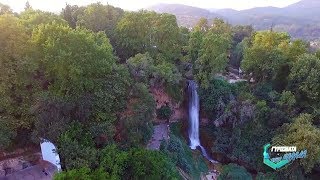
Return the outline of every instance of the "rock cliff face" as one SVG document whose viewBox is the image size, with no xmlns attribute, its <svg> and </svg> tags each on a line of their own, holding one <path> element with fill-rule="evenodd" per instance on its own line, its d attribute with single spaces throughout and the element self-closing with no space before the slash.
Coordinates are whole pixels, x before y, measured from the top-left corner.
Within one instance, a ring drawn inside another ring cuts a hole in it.
<svg viewBox="0 0 320 180">
<path fill-rule="evenodd" d="M 38 163 L 41 158 L 42 160 L 41 153 L 39 152 L 33 152 L 33 150 L 27 148 L 25 149 L 18 149 L 13 152 L 14 153 L 7 154 L 7 156 L 3 156 L 0 158 L 2 158 L 0 162 L 0 179 L 5 176 L 22 170 L 32 166 Z M 5 158 L 8 157 L 10 158 Z"/>
<path fill-rule="evenodd" d="M 254 113 L 255 107 L 250 101 L 241 101 L 231 100 L 227 105 L 222 102 L 219 104 L 221 111 L 217 112 L 219 116 L 218 117 L 214 122 L 214 125 L 217 127 L 228 124 L 228 125 L 232 125 L 233 127 L 237 124 L 241 124 L 246 121 L 250 120 L 254 117 Z"/>
<path fill-rule="evenodd" d="M 154 88 L 150 88 L 150 91 L 153 96 L 156 103 L 156 109 L 158 109 L 162 107 L 167 105 L 171 108 L 172 112 L 172 114 L 169 120 L 169 122 L 174 122 L 183 119 L 187 118 L 187 111 L 182 104 L 182 102 L 176 103 L 165 91 L 163 87 L 152 87 Z M 162 123 L 167 120 L 161 120 L 157 118 L 156 113 L 155 115 L 154 122 L 161 123 Z"/>
<path fill-rule="evenodd" d="M 217 127 L 228 125 L 233 127 L 237 124 L 241 124 L 245 122 L 254 118 L 254 114 L 255 106 L 249 101 L 241 101 L 234 99 L 227 103 L 227 104 L 222 101 L 219 102 L 218 109 L 215 113 L 217 118 L 213 119 L 207 116 L 206 114 L 202 113 L 202 114 L 200 121 L 201 126 L 205 126 L 211 123 L 212 123 Z"/>
</svg>

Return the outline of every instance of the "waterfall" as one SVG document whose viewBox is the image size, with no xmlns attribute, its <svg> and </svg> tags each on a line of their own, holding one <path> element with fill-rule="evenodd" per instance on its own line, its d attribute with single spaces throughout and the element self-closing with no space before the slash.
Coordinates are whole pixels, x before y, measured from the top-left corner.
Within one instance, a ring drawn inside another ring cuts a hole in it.
<svg viewBox="0 0 320 180">
<path fill-rule="evenodd" d="M 192 81 L 189 81 L 188 89 L 189 95 L 189 132 L 190 148 L 194 150 L 199 146 L 204 157 L 205 157 L 210 161 L 214 163 L 215 161 L 210 158 L 205 149 L 200 143 L 199 132 L 199 110 L 200 108 L 199 103 L 199 99 L 197 91 L 197 86 L 196 82 Z"/>
<path fill-rule="evenodd" d="M 189 95 L 189 135 L 190 145 L 191 149 L 196 149 L 198 145 L 199 146 L 200 146 L 199 131 L 199 98 L 197 92 L 197 84 L 193 81 L 189 81 L 189 85 L 188 89 L 190 94 Z"/>
</svg>

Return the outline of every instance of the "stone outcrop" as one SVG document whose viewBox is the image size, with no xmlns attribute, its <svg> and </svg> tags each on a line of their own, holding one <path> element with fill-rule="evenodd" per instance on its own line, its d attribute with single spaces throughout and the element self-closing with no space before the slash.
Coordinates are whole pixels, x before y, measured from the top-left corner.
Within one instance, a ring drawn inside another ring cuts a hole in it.
<svg viewBox="0 0 320 180">
<path fill-rule="evenodd" d="M 255 107 L 250 101 L 241 101 L 231 100 L 227 105 L 221 101 L 220 102 L 218 107 L 219 107 L 217 112 L 218 116 L 216 117 L 218 117 L 214 122 L 214 126 L 219 127 L 225 125 L 232 125 L 233 127 L 237 124 L 241 124 L 247 121 L 252 119 L 254 117 L 254 113 Z"/>
<path fill-rule="evenodd" d="M 31 155 L 25 156 L 21 156 L 13 158 L 7 159 L 0 161 L 0 177 L 3 176 L 17 172 L 32 166 L 38 161 L 42 158 L 40 153 L 36 153 Z"/>
<path fill-rule="evenodd" d="M 178 120 L 187 118 L 187 112 L 185 108 L 183 107 L 181 102 L 177 103 L 166 93 L 163 87 L 158 87 L 154 88 L 151 88 L 150 91 L 153 96 L 156 103 L 156 109 L 158 109 L 164 106 L 168 105 L 172 111 L 173 112 L 170 119 L 169 118 L 169 122 L 177 121 Z M 161 120 L 157 118 L 156 113 L 155 116 L 154 121 L 157 122 L 162 122 L 165 120 Z"/>
</svg>

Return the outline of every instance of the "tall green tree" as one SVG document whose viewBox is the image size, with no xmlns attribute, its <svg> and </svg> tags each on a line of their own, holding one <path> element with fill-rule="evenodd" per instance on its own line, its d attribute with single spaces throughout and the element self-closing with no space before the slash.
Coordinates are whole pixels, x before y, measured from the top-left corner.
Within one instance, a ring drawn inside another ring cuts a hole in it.
<svg viewBox="0 0 320 180">
<path fill-rule="evenodd" d="M 163 153 L 155 151 L 151 151 L 139 148 L 132 149 L 128 151 L 122 151 L 118 149 L 115 145 L 109 145 L 101 150 L 97 156 L 99 163 L 99 167 L 95 170 L 91 170 L 87 167 L 78 168 L 62 172 L 56 175 L 54 179 L 87 179 L 91 180 L 98 179 L 164 179 L 179 179 L 179 175 L 171 160 L 166 157 Z"/>
<path fill-rule="evenodd" d="M 320 60 L 320 50 L 318 50 L 315 54 Z"/>
<path fill-rule="evenodd" d="M 224 166 L 223 166 L 221 174 L 218 176 L 218 180 L 231 179 L 251 180 L 252 180 L 252 176 L 247 171 L 244 167 L 236 165 L 237 164 L 229 164 Z"/>
<path fill-rule="evenodd" d="M 180 36 L 181 36 L 180 42 L 182 46 L 183 55 L 187 55 L 188 47 L 188 43 L 190 35 L 190 32 L 188 28 L 184 27 L 180 27 L 179 32 L 180 32 Z"/>
<path fill-rule="evenodd" d="M 319 85 L 320 77 L 320 59 L 313 55 L 307 54 L 306 54 L 299 56 L 299 57 L 295 63 L 294 61 L 289 78 L 289 86 L 298 94 L 300 98 L 307 98 L 312 102 L 319 102 L 320 98 L 320 83 Z"/>
<path fill-rule="evenodd" d="M 106 179 L 110 178 L 108 174 L 101 168 L 96 170 L 91 170 L 91 169 L 87 167 L 83 167 L 79 169 L 74 169 L 63 172 L 58 173 L 54 175 L 54 180 L 64 180 L 69 179 L 86 180 L 93 180 Z"/>
<path fill-rule="evenodd" d="M 43 73 L 46 79 L 49 83 L 47 89 L 56 96 L 67 97 L 75 97 L 98 88 L 102 82 L 102 78 L 111 73 L 112 67 L 115 62 L 115 59 L 112 53 L 112 48 L 107 37 L 101 33 L 96 34 L 82 29 L 78 29 L 74 30 L 69 27 L 55 23 L 52 24 L 42 25 L 34 30 L 31 41 L 34 48 L 32 52 L 33 61 L 34 68 Z"/>
<path fill-rule="evenodd" d="M 234 86 L 223 80 L 217 79 L 212 79 L 209 83 L 208 87 L 207 88 L 201 87 L 199 89 L 199 93 L 201 102 L 201 109 L 203 109 L 209 117 L 217 117 L 216 112 L 219 110 L 221 103 L 226 104 L 230 101 L 230 96 L 232 96 L 235 92 L 235 86 Z"/>
<path fill-rule="evenodd" d="M 203 39 L 204 34 L 200 31 L 192 31 L 190 34 L 190 36 L 188 50 L 189 57 L 192 63 L 193 63 L 198 59 L 201 46 Z"/>
<path fill-rule="evenodd" d="M 231 25 L 225 22 L 224 21 L 224 20 L 219 18 L 215 18 L 213 21 L 213 23 L 210 29 L 208 30 L 211 32 L 215 34 L 218 34 L 223 36 L 229 39 L 233 38 L 232 37 L 232 29 Z"/>
<path fill-rule="evenodd" d="M 227 37 L 211 32 L 209 32 L 204 38 L 202 43 L 201 46 L 200 54 L 199 58 L 195 61 L 196 77 L 197 81 L 200 82 L 201 86 L 206 87 L 208 87 L 209 83 L 209 82 L 213 77 L 214 79 L 215 74 L 221 72 L 226 68 L 228 61 L 228 50 L 230 47 L 230 39 Z"/>
<path fill-rule="evenodd" d="M 179 175 L 174 165 L 165 155 L 160 152 L 156 151 L 151 151 L 143 149 L 134 149 L 129 152 L 129 159 L 130 163 L 128 168 L 128 172 L 131 172 L 128 177 L 135 179 L 170 179 L 175 180 L 179 179 Z"/>
<path fill-rule="evenodd" d="M 136 54 L 141 53 L 149 52 L 153 56 L 159 53 L 163 53 L 170 62 L 178 58 L 182 49 L 179 44 L 180 37 L 179 28 L 177 24 L 175 16 L 167 14 L 158 14 L 154 12 L 144 11 L 140 11 L 138 12 L 127 12 L 124 16 L 119 22 L 117 26 L 117 35 L 119 40 L 119 44 L 126 53 L 121 56 L 126 59 Z"/>
<path fill-rule="evenodd" d="M 40 96 L 39 99 L 61 99 L 72 107 L 78 107 L 79 111 L 75 111 L 83 114 L 84 119 L 83 124 L 96 129 L 96 136 L 100 132 L 107 136 L 111 141 L 115 131 L 114 124 L 117 118 L 117 114 L 125 109 L 125 104 L 131 81 L 128 70 L 123 66 L 116 65 L 111 46 L 108 39 L 104 33 L 94 33 L 90 31 L 79 28 L 75 29 L 59 24 L 54 23 L 39 26 L 33 32 L 31 40 L 33 49 L 30 53 L 31 62 L 34 75 L 33 87 L 38 87 Z M 87 104 L 88 102 L 88 108 L 81 108 Z M 80 119 L 70 119 L 74 121 L 80 121 Z M 77 101 L 82 98 L 84 101 Z M 91 123 L 98 123 L 98 126 Z M 70 116 L 71 118 L 80 116 Z M 50 116 L 49 112 L 44 111 Z"/>
<path fill-rule="evenodd" d="M 182 80 L 181 75 L 180 73 L 174 64 L 168 62 L 167 63 L 166 58 L 164 58 L 161 53 L 157 58 L 152 58 L 150 54 L 148 53 L 144 53 L 146 54 L 138 54 L 135 56 L 127 60 L 127 63 L 131 72 L 131 73 L 136 80 L 142 82 L 149 84 L 153 87 L 156 86 L 161 86 L 167 84 L 173 84 L 173 85 L 177 84 Z"/>
<path fill-rule="evenodd" d="M 67 22 L 58 15 L 54 14 L 54 13 L 37 10 L 32 10 L 34 9 L 30 8 L 22 12 L 21 13 L 19 17 L 23 25 L 26 27 L 30 34 L 31 34 L 34 28 L 41 24 L 52 24 L 53 22 L 64 25 L 67 25 Z"/>
<path fill-rule="evenodd" d="M 67 170 L 75 169 L 79 169 L 85 167 L 94 167 L 97 162 L 97 151 L 94 146 L 93 137 L 91 133 L 87 131 L 84 125 L 79 123 L 73 123 L 67 127 L 67 131 L 60 135 L 57 143 L 58 145 L 58 152 L 64 165 Z"/>
<path fill-rule="evenodd" d="M 126 54 L 123 55 L 125 59 L 126 59 L 139 53 L 143 53 L 147 52 L 147 50 L 152 48 L 153 46 L 151 34 L 154 29 L 153 27 L 152 29 L 152 23 L 151 19 L 156 16 L 156 13 L 144 11 L 141 11 L 137 12 L 127 12 L 124 16 L 119 22 L 116 29 L 117 31 L 117 35 L 119 39 L 119 43 L 121 47 L 125 50 Z"/>
<path fill-rule="evenodd" d="M 17 134 L 17 132 L 12 126 L 9 121 L 11 120 L 6 117 L 7 116 L 0 115 L 0 149 L 1 151 L 4 150 L 11 145 L 12 141 L 13 141 Z"/>
<path fill-rule="evenodd" d="M 242 42 L 244 38 L 249 37 L 253 34 L 254 30 L 252 26 L 244 26 L 239 25 L 235 26 L 231 27 L 231 28 L 233 35 L 232 40 L 233 38 L 233 45 L 237 45 L 238 43 Z"/>
<path fill-rule="evenodd" d="M 32 101 L 32 95 L 29 84 L 31 82 L 26 78 L 28 75 L 26 53 L 28 49 L 29 44 L 27 43 L 29 38 L 23 26 L 21 26 L 19 19 L 10 15 L 0 15 L 0 32 L 1 30 L 0 39 L 0 110 L 0 116 L 5 116 L 6 122 L 10 127 L 17 128 L 30 128 L 33 119 L 30 112 L 30 104 Z"/>
<path fill-rule="evenodd" d="M 11 8 L 7 5 L 0 3 L 0 15 L 7 14 L 12 14 L 13 13 Z"/>
<path fill-rule="evenodd" d="M 154 39 L 154 44 L 152 44 L 156 49 L 160 53 L 165 56 L 165 58 L 172 62 L 180 58 L 180 54 L 182 50 L 181 48 L 180 39 L 181 36 L 179 28 L 176 17 L 173 15 L 164 13 L 159 15 L 153 19 L 153 30 L 154 28 L 153 35 L 150 37 Z"/>
<path fill-rule="evenodd" d="M 232 32 L 233 36 L 232 37 L 232 45 L 230 59 L 230 65 L 231 65 L 236 68 L 239 68 L 241 64 L 241 62 L 243 58 L 243 54 L 244 48 L 250 39 L 254 31 L 253 27 L 251 26 L 236 26 L 232 27 Z"/>
<path fill-rule="evenodd" d="M 25 10 L 26 11 L 32 9 L 32 7 L 29 2 L 28 0 L 25 5 L 24 11 Z"/>
<path fill-rule="evenodd" d="M 195 26 L 193 31 L 191 31 L 189 40 L 188 51 L 189 57 L 192 63 L 193 63 L 198 59 L 200 50 L 201 48 L 202 41 L 205 34 L 209 29 L 209 27 L 208 20 L 204 18 L 201 18 Z"/>
<path fill-rule="evenodd" d="M 283 54 L 286 59 L 285 63 L 281 65 L 280 66 L 276 73 L 276 75 L 273 81 L 274 87 L 276 90 L 280 92 L 285 89 L 288 84 L 288 76 L 289 76 L 292 65 L 298 58 L 301 55 L 308 52 L 308 48 L 307 43 L 300 40 L 294 40 L 296 41 L 292 41 L 289 43 L 284 43 L 280 48 L 280 50 Z"/>
<path fill-rule="evenodd" d="M 299 117 L 295 118 L 293 123 L 284 125 L 282 131 L 283 133 L 276 136 L 273 140 L 275 142 L 280 142 L 286 144 L 292 145 L 297 147 L 297 151 L 307 150 L 307 154 L 306 158 L 299 160 L 299 164 L 303 167 L 306 172 L 310 172 L 315 165 L 320 162 L 320 146 L 319 148 L 320 140 L 320 129 L 313 125 L 313 117 L 309 114 L 300 114 Z"/>
<path fill-rule="evenodd" d="M 124 146 L 128 147 L 132 146 L 133 147 L 137 147 L 140 145 L 144 145 L 151 137 L 153 129 L 152 121 L 155 111 L 156 104 L 152 96 L 148 91 L 148 89 L 145 85 L 141 83 L 137 83 L 133 88 L 132 96 L 130 98 L 127 112 L 125 116 L 121 119 L 120 123 L 124 128 L 122 131 L 122 135 L 124 139 Z"/>
<path fill-rule="evenodd" d="M 199 31 L 206 32 L 209 30 L 210 26 L 208 20 L 205 18 L 200 18 L 196 25 L 194 27 L 195 31 Z"/>
<path fill-rule="evenodd" d="M 93 32 L 97 32 L 101 31 L 105 32 L 107 36 L 110 40 L 112 45 L 115 46 L 116 37 L 115 33 L 115 29 L 117 24 L 124 14 L 124 12 L 122 9 L 114 7 L 110 5 L 104 5 L 100 3 L 95 3 L 89 5 L 85 7 L 84 11 L 77 16 L 77 25 L 81 26 L 93 31 Z M 74 15 L 70 16 L 74 18 Z"/>
<path fill-rule="evenodd" d="M 77 23 L 78 19 L 78 15 L 77 12 L 78 12 L 80 8 L 76 5 L 72 5 L 66 4 L 66 7 L 62 9 L 61 15 L 63 18 L 63 19 L 67 21 L 70 27 L 75 28 L 76 28 Z"/>
<path fill-rule="evenodd" d="M 283 51 L 282 52 L 283 47 L 289 46 L 290 39 L 289 35 L 283 33 L 279 33 L 271 31 L 265 31 L 263 32 L 257 32 L 254 37 L 250 46 L 245 48 L 244 58 L 241 64 L 242 69 L 244 69 L 248 74 L 253 72 L 253 76 L 257 82 L 270 80 L 275 77 L 280 67 L 286 63 L 286 57 Z"/>
<path fill-rule="evenodd" d="M 200 85 L 204 87 L 207 87 L 211 79 L 214 78 L 215 74 L 221 72 L 226 68 L 228 61 L 228 51 L 231 46 L 231 26 L 220 19 L 214 19 L 213 24 L 209 29 L 208 21 L 205 19 L 200 19 L 200 20 L 191 33 L 189 41 L 189 57 L 194 64 L 195 76 Z"/>
<path fill-rule="evenodd" d="M 299 56 L 308 52 L 308 44 L 305 42 L 301 40 L 295 40 L 290 43 L 283 47 L 282 47 L 285 54 L 287 58 L 291 62 L 296 62 Z"/>
</svg>

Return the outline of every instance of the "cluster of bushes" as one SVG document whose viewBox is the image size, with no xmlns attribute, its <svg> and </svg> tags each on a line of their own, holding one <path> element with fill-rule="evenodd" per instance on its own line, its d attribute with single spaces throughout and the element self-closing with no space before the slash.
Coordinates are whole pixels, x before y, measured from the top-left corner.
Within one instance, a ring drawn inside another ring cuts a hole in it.
<svg viewBox="0 0 320 180">
<path fill-rule="evenodd" d="M 201 109 L 207 114 L 210 119 L 214 119 L 216 116 L 216 112 L 220 111 L 220 108 L 221 104 L 228 104 L 232 98 L 235 94 L 236 90 L 236 87 L 223 80 L 219 79 L 212 79 L 209 83 L 207 88 L 200 87 L 199 93 L 201 104 Z"/>
<path fill-rule="evenodd" d="M 157 110 L 157 116 L 160 120 L 161 119 L 169 120 L 173 112 L 172 112 L 171 108 L 167 105 L 163 106 L 158 109 Z"/>
<path fill-rule="evenodd" d="M 230 163 L 232 164 L 224 165 L 222 168 L 222 172 L 221 170 L 219 177 L 218 175 L 218 180 L 228 180 L 235 179 L 248 180 L 252 180 L 252 176 L 251 175 L 244 167 L 234 164 Z"/>
<path fill-rule="evenodd" d="M 208 171 L 207 165 L 206 165 L 202 156 L 201 153 L 193 153 L 190 148 L 187 144 L 184 138 L 183 138 L 178 130 L 180 129 L 180 124 L 176 123 L 175 123 L 171 129 L 170 139 L 168 143 L 164 141 L 161 145 L 161 151 L 165 153 L 175 164 L 185 172 L 192 176 L 194 179 L 198 179 L 202 171 L 204 173 Z"/>
<path fill-rule="evenodd" d="M 120 179 L 178 179 L 179 177 L 178 171 L 176 170 L 175 166 L 163 153 L 155 151 L 150 151 L 143 149 L 139 148 L 135 148 L 128 151 L 124 151 L 120 150 L 114 145 L 109 145 L 98 151 L 94 157 L 91 153 L 91 158 L 95 158 L 94 166 L 86 166 L 79 164 L 68 170 L 55 175 L 54 179 Z M 76 156 L 74 160 L 77 160 Z"/>
</svg>

